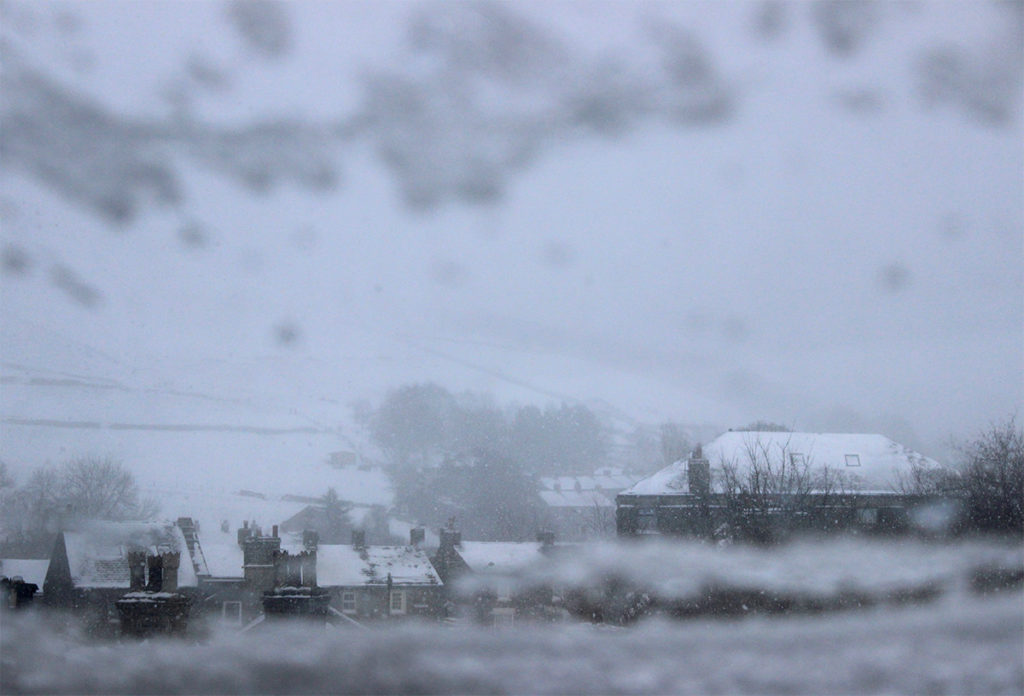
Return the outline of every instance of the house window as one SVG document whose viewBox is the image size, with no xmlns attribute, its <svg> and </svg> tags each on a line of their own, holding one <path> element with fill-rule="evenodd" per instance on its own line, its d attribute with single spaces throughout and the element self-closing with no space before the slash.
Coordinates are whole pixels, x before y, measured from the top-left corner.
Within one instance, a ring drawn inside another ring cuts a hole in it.
<svg viewBox="0 0 1024 696">
<path fill-rule="evenodd" d="M 401 590 L 392 590 L 390 596 L 390 610 L 392 614 L 400 614 L 405 613 L 405 601 L 406 603 L 405 591 Z"/>
<path fill-rule="evenodd" d="M 343 613 L 356 613 L 356 599 L 355 592 L 351 591 L 345 591 L 341 593 L 341 606 Z"/>
<path fill-rule="evenodd" d="M 652 532 L 657 530 L 657 524 L 656 509 L 652 507 L 640 507 L 637 512 L 637 525 L 640 532 L 650 531 Z"/>
<path fill-rule="evenodd" d="M 512 608 L 497 608 L 492 611 L 493 626 L 495 629 L 510 628 L 514 626 L 515 616 L 515 610 Z"/>
<path fill-rule="evenodd" d="M 860 460 L 858 454 L 845 454 L 845 460 L 846 466 L 860 466 Z"/>
<path fill-rule="evenodd" d="M 806 459 L 804 454 L 800 453 L 790 453 L 790 461 L 791 465 L 796 466 L 804 466 L 806 463 Z"/>
<path fill-rule="evenodd" d="M 239 601 L 224 601 L 222 604 L 222 620 L 231 624 L 238 625 L 242 625 L 242 603 Z"/>
<path fill-rule="evenodd" d="M 864 508 L 857 511 L 858 523 L 865 525 L 876 525 L 878 521 L 878 510 L 874 508 Z"/>
</svg>

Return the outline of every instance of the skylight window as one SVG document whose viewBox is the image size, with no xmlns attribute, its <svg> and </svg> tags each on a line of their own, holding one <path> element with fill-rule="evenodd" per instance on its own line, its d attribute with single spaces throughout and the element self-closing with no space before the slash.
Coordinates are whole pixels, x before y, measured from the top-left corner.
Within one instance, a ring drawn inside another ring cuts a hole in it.
<svg viewBox="0 0 1024 696">
<path fill-rule="evenodd" d="M 845 457 L 846 466 L 860 466 L 860 460 L 858 454 L 846 454 Z"/>
<path fill-rule="evenodd" d="M 790 463 L 795 466 L 802 466 L 806 464 L 806 459 L 804 454 L 800 453 L 790 453 Z"/>
</svg>

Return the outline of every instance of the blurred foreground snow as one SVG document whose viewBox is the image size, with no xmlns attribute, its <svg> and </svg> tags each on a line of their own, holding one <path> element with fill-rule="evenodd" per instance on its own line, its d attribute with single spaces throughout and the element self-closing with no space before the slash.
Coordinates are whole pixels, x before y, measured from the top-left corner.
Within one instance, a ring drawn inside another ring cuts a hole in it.
<svg viewBox="0 0 1024 696">
<path fill-rule="evenodd" d="M 34 626 L 11 622 L 3 631 L 3 693 L 757 693 L 1019 693 L 1024 689 L 1022 607 L 1020 593 L 995 599 L 952 599 L 924 608 L 837 615 L 827 619 L 753 620 L 738 622 L 646 623 L 634 629 L 604 629 L 589 625 L 536 626 L 500 632 L 485 629 L 414 626 L 383 630 L 308 632 L 292 626 L 253 635 L 223 635 L 202 646 L 163 642 L 88 645 Z"/>
<path fill-rule="evenodd" d="M 467 624 L 398 624 L 386 628 L 312 630 L 300 624 L 263 625 L 250 633 L 215 632 L 203 643 L 151 641 L 147 642 L 97 643 L 39 617 L 6 615 L 3 628 L 0 691 L 7 693 L 840 693 L 1020 694 L 1024 687 L 1024 598 L 1021 591 L 1024 550 L 1018 545 L 975 542 L 951 544 L 914 541 L 869 542 L 846 539 L 827 543 L 810 541 L 773 549 L 649 543 L 600 546 L 552 564 L 553 571 L 525 575 L 526 581 L 547 580 L 567 591 L 606 587 L 613 581 L 649 588 L 664 600 L 679 601 L 700 595 L 709 586 L 743 588 L 751 592 L 827 597 L 852 591 L 880 601 L 865 603 L 863 611 L 824 611 L 782 618 L 757 615 L 742 621 L 702 618 L 677 623 L 656 616 L 629 628 L 575 622 L 522 624 L 514 629 L 495 630 Z M 936 587 L 936 592 L 900 599 L 892 593 L 916 587 Z M 977 582 L 995 568 L 1010 581 L 993 585 Z M 853 609 L 856 604 L 828 608 Z"/>
</svg>

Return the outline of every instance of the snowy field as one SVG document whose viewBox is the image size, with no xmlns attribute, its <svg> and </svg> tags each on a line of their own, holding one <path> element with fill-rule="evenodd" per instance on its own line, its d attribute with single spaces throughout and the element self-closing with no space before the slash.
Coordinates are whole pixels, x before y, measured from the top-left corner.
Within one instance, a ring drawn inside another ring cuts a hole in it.
<svg viewBox="0 0 1024 696">
<path fill-rule="evenodd" d="M 353 693 L 562 694 L 574 693 L 821 694 L 899 693 L 932 694 L 1019 694 L 1024 688 L 1024 615 L 1020 593 L 988 599 L 952 597 L 927 607 L 839 614 L 826 619 L 752 619 L 740 621 L 651 622 L 626 630 L 579 624 L 531 627 L 498 632 L 483 629 L 412 626 L 399 629 L 312 632 L 290 629 L 243 636 L 223 635 L 202 646 L 164 642 L 89 645 L 35 626 L 12 622 L 3 630 L 3 693 L 122 693 L 145 694 Z"/>
</svg>

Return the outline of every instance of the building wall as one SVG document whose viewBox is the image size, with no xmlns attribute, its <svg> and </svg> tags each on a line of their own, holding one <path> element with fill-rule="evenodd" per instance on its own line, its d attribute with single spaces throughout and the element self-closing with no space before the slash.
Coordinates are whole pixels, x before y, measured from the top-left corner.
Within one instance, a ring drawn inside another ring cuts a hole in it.
<svg viewBox="0 0 1024 696">
<path fill-rule="evenodd" d="M 393 596 L 389 596 L 386 585 L 334 586 L 327 588 L 331 596 L 330 606 L 340 612 L 359 620 L 375 620 L 396 619 L 408 617 L 437 618 L 443 617 L 446 598 L 443 585 L 411 585 L 397 584 L 393 586 L 391 592 Z M 346 593 L 351 593 L 354 604 L 347 600 Z"/>
<path fill-rule="evenodd" d="M 718 493 L 704 497 L 684 495 L 618 496 L 616 512 L 616 527 L 618 536 L 672 535 L 708 538 L 723 534 L 773 539 L 794 532 L 830 532 L 855 530 L 872 533 L 901 533 L 908 530 L 912 512 L 917 507 L 935 502 L 932 498 L 888 495 L 858 495 L 832 496 L 818 500 L 812 499 L 800 510 L 762 511 L 751 511 L 741 516 L 728 505 L 725 497 Z M 723 525 L 728 525 L 728 530 L 723 532 Z"/>
</svg>

